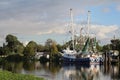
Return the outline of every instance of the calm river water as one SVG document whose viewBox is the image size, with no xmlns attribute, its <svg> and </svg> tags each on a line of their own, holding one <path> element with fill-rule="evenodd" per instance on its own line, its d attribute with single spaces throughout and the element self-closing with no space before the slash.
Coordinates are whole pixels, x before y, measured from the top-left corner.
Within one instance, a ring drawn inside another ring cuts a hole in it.
<svg viewBox="0 0 120 80">
<path fill-rule="evenodd" d="M 35 62 L 28 61 L 26 62 L 5 62 L 1 65 L 0 66 L 2 70 L 7 70 L 15 73 L 30 74 L 40 77 L 44 77 L 47 80 L 120 80 L 120 66 L 119 64 L 113 65 L 89 65 L 73 64 L 59 64 L 49 63 L 41 64 L 39 61 Z"/>
</svg>

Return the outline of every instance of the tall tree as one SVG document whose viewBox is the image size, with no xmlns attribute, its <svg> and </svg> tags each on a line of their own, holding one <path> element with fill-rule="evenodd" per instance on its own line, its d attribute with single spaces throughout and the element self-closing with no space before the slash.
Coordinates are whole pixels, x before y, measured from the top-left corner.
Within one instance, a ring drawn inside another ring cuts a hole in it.
<svg viewBox="0 0 120 80">
<path fill-rule="evenodd" d="M 60 57 L 60 54 L 59 54 L 57 46 L 55 41 L 51 39 L 49 39 L 46 41 L 46 45 L 44 46 L 48 47 L 48 50 L 50 54 L 49 53 L 50 57 L 50 61 L 58 61 Z"/>
<path fill-rule="evenodd" d="M 16 46 L 18 41 L 16 36 L 14 36 L 10 34 L 6 36 L 6 42 L 8 47 L 10 48 L 11 52 L 14 52 L 14 50 Z"/>
<path fill-rule="evenodd" d="M 112 39 L 111 42 L 112 46 L 112 50 L 118 50 L 119 52 L 120 48 L 120 40 L 118 39 Z"/>
<path fill-rule="evenodd" d="M 43 52 L 45 49 L 46 48 L 42 45 L 40 44 L 38 45 L 37 46 L 37 52 Z"/>
<path fill-rule="evenodd" d="M 0 47 L 0 55 L 3 55 L 3 49 L 4 48 Z"/>
<path fill-rule="evenodd" d="M 63 48 L 63 46 L 59 44 L 56 45 L 59 52 L 62 52 Z"/>
<path fill-rule="evenodd" d="M 47 39 L 47 41 L 45 43 L 45 51 L 51 52 L 51 47 L 53 40 L 51 39 Z"/>
<path fill-rule="evenodd" d="M 51 52 L 53 55 L 58 53 L 58 49 L 56 43 L 54 42 L 52 42 L 51 47 Z"/>
<path fill-rule="evenodd" d="M 30 41 L 25 48 L 24 53 L 24 55 L 29 57 L 34 56 L 36 51 L 37 51 L 37 46 L 36 42 L 32 41 Z"/>
<path fill-rule="evenodd" d="M 22 54 L 24 49 L 24 47 L 23 44 L 18 40 L 16 36 L 13 36 L 13 35 L 9 34 L 6 36 L 6 43 L 8 44 L 3 46 L 3 48 L 5 48 L 5 50 L 7 49 L 7 50 L 9 50 L 10 54 L 15 54 L 15 53 Z M 7 48 L 8 48 L 8 49 Z M 8 53 L 7 53 L 8 54 Z"/>
</svg>

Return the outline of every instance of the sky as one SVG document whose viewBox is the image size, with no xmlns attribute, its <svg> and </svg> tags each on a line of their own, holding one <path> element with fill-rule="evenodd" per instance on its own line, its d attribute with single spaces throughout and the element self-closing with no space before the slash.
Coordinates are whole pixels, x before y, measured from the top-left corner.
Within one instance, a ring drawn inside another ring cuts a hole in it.
<svg viewBox="0 0 120 80">
<path fill-rule="evenodd" d="M 101 45 L 102 44 L 108 44 L 115 34 L 116 39 L 117 38 L 120 38 L 120 19 L 120 0 L 0 0 L 0 45 L 2 45 L 5 41 L 5 39 L 6 35 L 11 34 L 17 36 L 20 41 L 25 44 L 32 40 L 38 43 L 39 44 L 44 44 L 46 40 L 50 38 L 51 39 L 55 40 L 58 43 L 62 44 L 70 39 L 70 34 L 68 33 L 70 29 L 70 13 L 69 9 L 72 8 L 73 17 L 74 27 L 76 31 L 77 34 L 79 34 L 80 27 L 81 29 L 82 27 L 84 31 L 82 32 L 85 33 L 86 32 L 87 20 L 87 14 L 88 10 L 91 11 L 90 16 L 90 33 L 95 35 L 98 41 L 99 39 Z"/>
</svg>

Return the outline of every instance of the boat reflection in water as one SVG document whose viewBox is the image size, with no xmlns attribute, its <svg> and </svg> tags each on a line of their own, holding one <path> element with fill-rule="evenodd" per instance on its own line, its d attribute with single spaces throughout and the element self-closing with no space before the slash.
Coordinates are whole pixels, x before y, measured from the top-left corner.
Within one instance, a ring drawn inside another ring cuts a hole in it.
<svg viewBox="0 0 120 80">
<path fill-rule="evenodd" d="M 116 80 L 120 80 L 120 65 L 119 64 L 113 65 L 103 65 L 93 64 L 89 66 L 81 65 L 76 64 L 78 65 L 76 65 L 72 65 L 70 64 L 62 67 L 64 72 L 64 76 L 67 78 L 63 80 L 114 80 L 112 79 Z"/>
<path fill-rule="evenodd" d="M 100 75 L 99 77 L 100 73 L 100 66 L 98 65 L 90 65 L 89 68 L 87 64 L 86 66 L 84 65 L 85 66 L 80 65 L 76 64 L 78 65 L 70 65 L 72 64 L 65 66 L 63 67 L 64 75 L 67 79 L 65 80 L 98 80 L 96 79 L 101 80 L 99 79 Z"/>
</svg>

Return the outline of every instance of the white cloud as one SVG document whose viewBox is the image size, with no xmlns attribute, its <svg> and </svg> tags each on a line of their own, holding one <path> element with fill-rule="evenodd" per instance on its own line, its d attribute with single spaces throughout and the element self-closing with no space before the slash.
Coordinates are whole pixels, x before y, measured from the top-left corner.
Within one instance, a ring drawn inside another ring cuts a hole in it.
<svg viewBox="0 0 120 80">
<path fill-rule="evenodd" d="M 87 12 L 86 7 L 88 10 L 88 7 L 97 7 L 103 5 L 107 5 L 115 3 L 120 3 L 120 0 L 99 0 L 75 0 L 77 1 L 71 0 L 34 0 L 0 0 L 0 33 L 1 35 L 5 35 L 10 33 L 25 34 L 39 35 L 46 34 L 53 34 L 51 33 L 58 34 L 63 34 L 67 32 L 71 28 L 65 28 L 69 26 L 65 24 L 70 22 L 68 21 L 69 15 L 69 8 L 73 8 L 73 14 L 75 15 L 74 17 L 88 13 Z M 98 25 L 93 25 L 92 27 L 96 32 L 97 36 L 102 39 L 105 38 L 110 34 L 116 30 L 119 27 L 114 25 L 110 26 Z M 104 8 L 105 13 L 106 12 L 110 12 L 108 8 Z M 81 27 L 81 25 L 77 24 L 75 26 Z M 118 10 L 120 10 L 120 8 L 118 5 Z M 80 20 L 79 18 L 78 20 Z M 79 32 L 79 29 L 78 30 Z"/>
<path fill-rule="evenodd" d="M 37 33 L 38 35 L 47 34 L 53 34 L 51 33 L 56 34 L 66 34 L 66 32 L 68 32 L 66 25 L 67 24 L 58 24 L 54 25 L 54 27 L 50 29 L 47 29 L 43 31 L 41 31 Z"/>
<path fill-rule="evenodd" d="M 23 45 L 26 46 L 29 42 L 30 41 L 27 41 L 23 42 Z"/>
<path fill-rule="evenodd" d="M 92 32 L 93 30 L 97 37 L 98 35 L 98 38 L 103 39 L 108 38 L 111 34 L 113 36 L 115 31 L 116 31 L 120 28 L 118 26 L 114 25 L 107 26 L 105 25 L 92 25 L 91 28 Z"/>
<path fill-rule="evenodd" d="M 120 6 L 119 4 L 116 8 L 119 12 L 120 10 Z"/>
<path fill-rule="evenodd" d="M 30 34 L 34 34 L 38 32 L 36 31 L 43 30 L 42 28 L 44 27 L 45 23 L 44 21 L 36 22 L 27 20 L 23 20 L 21 21 L 20 19 L 20 21 L 16 19 L 9 19 L 11 20 L 6 20 L 0 21 L 0 32 L 6 34 L 13 33 L 17 33 Z"/>
<path fill-rule="evenodd" d="M 116 25 L 108 25 L 110 26 L 104 25 L 91 25 L 91 29 L 90 29 L 92 34 L 92 31 L 96 36 L 98 41 L 99 39 L 100 41 L 100 42 L 102 45 L 107 44 L 109 44 L 111 39 L 113 39 L 114 34 L 116 37 L 117 38 L 119 38 L 120 36 L 118 35 L 120 30 L 120 27 Z"/>
<path fill-rule="evenodd" d="M 27 22 L 26 20 L 19 22 L 21 21 L 18 21 L 13 19 L 11 20 L 7 20 L 2 22 L 1 20 L 0 25 L 1 26 L 0 29 L 1 33 L 3 30 L 5 34 L 5 31 L 7 35 L 7 32 L 11 33 L 15 32 L 13 33 L 18 33 L 20 35 L 21 33 L 26 34 L 42 35 L 45 34 L 57 34 L 59 36 L 61 34 L 66 34 L 70 29 L 69 25 L 65 23 L 51 23 L 50 26 L 53 26 L 51 27 L 48 26 L 50 25 L 45 23 L 46 22 L 32 22 L 28 20 Z M 90 27 L 90 32 L 91 34 L 95 34 L 97 37 L 97 39 L 102 40 L 100 41 L 107 39 L 107 40 L 111 38 L 117 33 L 114 33 L 118 30 L 120 30 L 118 26 L 116 25 L 108 25 L 110 26 L 93 24 Z M 81 27 L 85 28 L 84 29 L 85 30 L 86 30 L 86 26 L 83 26 L 79 24 L 76 24 L 74 25 L 76 29 L 78 32 L 79 33 Z M 0 38 L 2 41 L 4 40 Z M 28 27 L 23 27 L 26 26 Z M 85 32 L 87 31 L 82 31 Z M 26 41 L 25 43 L 27 43 Z M 6 23 L 8 24 L 5 24 Z M 14 28 L 11 28 L 12 27 Z"/>
<path fill-rule="evenodd" d="M 65 30 L 60 28 L 58 29 L 51 29 L 47 31 L 41 32 L 43 31 L 39 32 L 38 31 L 38 35 L 47 34 L 53 34 L 51 33 L 56 34 L 63 34 L 67 31 L 63 31 Z"/>
<path fill-rule="evenodd" d="M 49 34 L 53 34 L 51 33 L 56 34 L 64 34 L 67 30 L 68 25 L 64 22 L 53 22 L 49 23 L 42 21 L 32 21 L 27 19 L 23 20 L 15 19 L 11 19 L 7 20 L 1 20 L 0 23 L 0 33 L 5 35 L 10 34 L 14 34 L 12 33 L 17 34 L 22 34 L 26 35 L 27 34 L 36 35 Z"/>
</svg>

